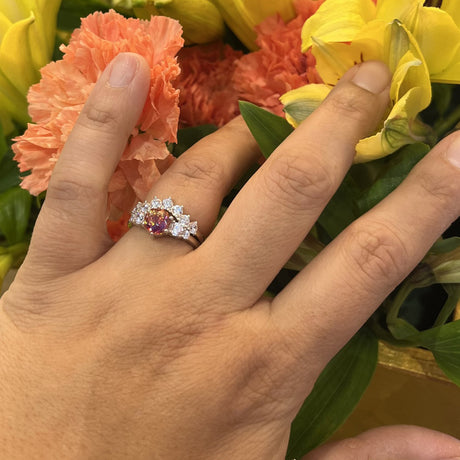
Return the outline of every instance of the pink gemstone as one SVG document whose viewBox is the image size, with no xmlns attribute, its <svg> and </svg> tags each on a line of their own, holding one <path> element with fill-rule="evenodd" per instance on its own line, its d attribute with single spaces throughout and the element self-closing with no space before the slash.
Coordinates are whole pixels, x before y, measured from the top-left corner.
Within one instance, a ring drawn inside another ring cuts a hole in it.
<svg viewBox="0 0 460 460">
<path fill-rule="evenodd" d="M 163 210 L 151 210 L 145 218 L 145 222 L 144 226 L 151 234 L 156 235 L 161 235 L 165 233 L 169 226 L 170 222 L 170 215 L 167 211 Z"/>
</svg>

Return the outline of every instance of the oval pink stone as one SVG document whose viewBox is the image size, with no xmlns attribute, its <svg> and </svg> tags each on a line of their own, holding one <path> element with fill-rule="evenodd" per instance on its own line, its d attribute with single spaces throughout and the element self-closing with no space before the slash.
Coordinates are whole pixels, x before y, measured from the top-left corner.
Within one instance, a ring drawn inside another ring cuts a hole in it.
<svg viewBox="0 0 460 460">
<path fill-rule="evenodd" d="M 170 222 L 170 214 L 165 210 L 151 210 L 145 218 L 145 222 L 144 226 L 151 234 L 156 235 L 161 235 L 165 233 L 169 226 Z"/>
</svg>

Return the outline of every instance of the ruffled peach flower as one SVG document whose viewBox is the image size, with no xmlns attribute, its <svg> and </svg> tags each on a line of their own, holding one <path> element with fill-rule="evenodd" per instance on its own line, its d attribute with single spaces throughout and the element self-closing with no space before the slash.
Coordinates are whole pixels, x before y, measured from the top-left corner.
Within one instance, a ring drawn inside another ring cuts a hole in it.
<svg viewBox="0 0 460 460">
<path fill-rule="evenodd" d="M 211 124 L 222 126 L 233 118 L 239 113 L 238 102 L 238 95 L 232 83 L 232 79 L 237 60 L 242 56 L 242 52 L 233 50 L 230 46 L 218 42 L 208 45 L 197 45 L 182 49 L 179 55 L 179 61 L 182 71 L 176 85 L 180 90 L 180 123 L 182 127 L 206 124 Z"/>
<path fill-rule="evenodd" d="M 127 18 L 111 11 L 104 14 L 97 12 L 82 20 L 81 28 L 75 30 L 68 46 L 62 46 L 63 60 L 50 63 L 41 70 L 42 80 L 30 89 L 28 96 L 30 115 L 34 123 L 29 125 L 24 135 L 17 137 L 13 149 L 21 171 L 30 171 L 30 175 L 24 177 L 21 186 L 35 195 L 46 190 L 54 167 L 81 110 L 98 78 L 115 56 L 122 52 L 133 52 L 142 55 L 151 68 L 151 85 L 149 94 L 141 116 L 131 136 L 109 185 L 108 206 L 108 217 L 115 220 L 132 207 L 137 200 L 142 200 L 160 174 L 173 160 L 164 142 L 175 142 L 179 115 L 179 92 L 172 84 L 180 72 L 175 55 L 183 45 L 181 35 L 182 29 L 177 21 L 163 17 L 154 17 L 149 21 Z"/>
<path fill-rule="evenodd" d="M 283 107 L 279 100 L 280 96 L 289 91 L 309 83 L 323 83 L 315 68 L 315 58 L 310 52 L 305 54 L 301 52 L 301 32 L 304 22 L 315 13 L 324 0 L 296 0 L 295 5 L 297 16 L 286 24 L 279 15 L 268 18 L 256 27 L 258 35 L 256 42 L 260 49 L 244 56 L 238 61 L 233 78 L 233 83 L 241 98 L 273 112 L 279 115 L 283 115 Z"/>
</svg>

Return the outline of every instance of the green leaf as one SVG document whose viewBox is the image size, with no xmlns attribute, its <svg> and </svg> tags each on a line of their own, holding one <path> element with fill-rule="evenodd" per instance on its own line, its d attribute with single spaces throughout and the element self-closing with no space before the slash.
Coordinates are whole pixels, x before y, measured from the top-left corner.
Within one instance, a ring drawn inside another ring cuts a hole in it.
<svg viewBox="0 0 460 460">
<path fill-rule="evenodd" d="M 394 338 L 409 343 L 416 342 L 415 336 L 416 338 L 420 331 L 407 321 L 404 319 L 398 317 L 387 321 L 387 325 Z"/>
<path fill-rule="evenodd" d="M 0 122 L 0 162 L 1 164 L 2 160 L 6 153 L 8 149 L 8 146 L 5 138 L 2 124 Z"/>
<path fill-rule="evenodd" d="M 432 247 L 427 254 L 442 254 L 447 253 L 456 249 L 460 246 L 460 237 L 453 237 L 445 239 L 439 239 Z"/>
<path fill-rule="evenodd" d="M 407 176 L 415 165 L 429 152 L 430 147 L 423 143 L 416 143 L 404 147 L 394 154 L 393 154 L 386 167 L 373 184 L 368 190 L 364 192 L 361 198 L 357 203 L 361 213 L 365 213 L 377 204 L 398 187 Z"/>
<path fill-rule="evenodd" d="M 241 113 L 246 123 L 258 144 L 264 157 L 268 158 L 271 154 L 293 131 L 292 126 L 283 118 L 276 115 L 248 102 L 240 101 L 239 105 Z"/>
<path fill-rule="evenodd" d="M 58 14 L 57 25 L 57 29 L 72 30 L 80 27 L 81 19 L 82 18 L 96 11 L 108 12 L 110 5 L 109 0 L 63 0 Z"/>
<path fill-rule="evenodd" d="M 342 424 L 348 417 L 356 406 L 368 385 L 376 368 L 378 352 L 378 343 L 376 337 L 365 327 L 359 331 L 339 353 L 333 358 L 320 375 L 311 393 L 305 401 L 291 427 L 291 434 L 286 459 L 300 458 L 314 448 L 328 439 Z"/>
<path fill-rule="evenodd" d="M 352 222 L 359 217 L 360 214 L 357 205 L 357 201 L 362 192 L 350 173 L 347 175 L 337 191 L 324 210 L 318 220 L 318 222 L 327 233 L 331 239 L 335 238 L 341 232 Z"/>
<path fill-rule="evenodd" d="M 0 231 L 5 237 L 8 243 L 12 245 L 21 241 L 24 237 L 25 232 L 27 228 L 32 202 L 31 195 L 26 191 L 17 186 L 0 194 Z"/>
<path fill-rule="evenodd" d="M 418 335 L 421 345 L 431 350 L 439 366 L 444 372 L 456 385 L 460 386 L 460 319 L 435 328 L 422 332 Z"/>
<path fill-rule="evenodd" d="M 178 130 L 177 137 L 177 143 L 169 146 L 171 153 L 177 158 L 197 142 L 203 138 L 215 132 L 218 128 L 214 125 L 210 124 L 205 124 L 207 125 L 202 125 L 193 127 L 189 127 Z"/>
<path fill-rule="evenodd" d="M 301 243 L 296 251 L 291 257 L 284 267 L 286 269 L 298 271 L 302 270 L 305 266 L 309 264 L 324 247 L 325 246 L 310 233 Z"/>
<path fill-rule="evenodd" d="M 11 188 L 19 185 L 20 181 L 19 171 L 17 163 L 13 159 L 13 152 L 9 149 L 4 156 L 2 161 L 0 161 L 0 194 Z"/>
</svg>

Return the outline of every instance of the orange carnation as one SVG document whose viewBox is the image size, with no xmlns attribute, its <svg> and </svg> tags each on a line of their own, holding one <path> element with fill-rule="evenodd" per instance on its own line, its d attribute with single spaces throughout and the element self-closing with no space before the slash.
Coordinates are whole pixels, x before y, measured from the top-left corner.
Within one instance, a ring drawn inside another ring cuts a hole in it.
<svg viewBox="0 0 460 460">
<path fill-rule="evenodd" d="M 24 177 L 21 186 L 35 195 L 46 190 L 55 164 L 83 106 L 98 78 L 115 56 L 122 52 L 132 52 L 142 55 L 151 68 L 151 84 L 150 91 L 141 116 L 131 136 L 109 185 L 108 208 L 109 219 L 117 219 L 132 207 L 137 200 L 142 200 L 160 174 L 173 160 L 164 142 L 175 142 L 179 115 L 179 92 L 173 87 L 172 82 L 180 72 L 175 55 L 183 45 L 181 35 L 182 29 L 177 21 L 164 17 L 153 17 L 148 21 L 124 17 L 113 11 L 104 14 L 97 12 L 82 20 L 81 28 L 74 31 L 69 45 L 60 47 L 64 54 L 63 60 L 50 63 L 41 70 L 42 80 L 30 89 L 28 96 L 30 115 L 33 121 L 23 135 L 16 138 L 13 149 L 21 171 L 30 171 L 30 175 Z"/>
<path fill-rule="evenodd" d="M 309 52 L 305 54 L 301 52 L 301 30 L 304 23 L 309 17 L 315 13 L 324 0 L 297 0 L 295 7 L 297 16 L 286 24 L 279 15 L 267 18 L 255 28 L 258 34 L 256 42 L 260 49 L 244 56 L 237 63 L 233 78 L 233 83 L 241 98 L 273 112 L 279 115 L 283 115 L 282 105 L 279 100 L 280 96 L 289 91 L 309 83 L 323 83 L 315 68 L 316 63 L 313 55 Z"/>
<path fill-rule="evenodd" d="M 205 124 L 213 124 L 217 126 L 222 126 L 239 114 L 238 101 L 238 94 L 232 83 L 232 79 L 237 59 L 242 56 L 242 52 L 233 50 L 230 46 L 217 42 L 209 45 L 197 45 L 182 49 L 179 55 L 179 61 L 182 71 L 176 85 L 180 90 L 180 124 L 184 127 Z"/>
</svg>

